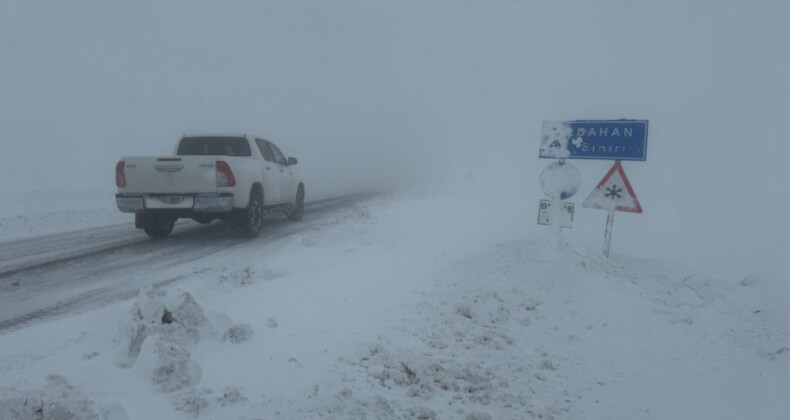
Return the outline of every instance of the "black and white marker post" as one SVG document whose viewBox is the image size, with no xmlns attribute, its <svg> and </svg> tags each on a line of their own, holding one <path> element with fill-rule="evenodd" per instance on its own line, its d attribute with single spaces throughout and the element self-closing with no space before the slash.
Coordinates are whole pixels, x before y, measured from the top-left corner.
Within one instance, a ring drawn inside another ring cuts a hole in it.
<svg viewBox="0 0 790 420">
<path fill-rule="evenodd" d="M 607 213 L 607 219 L 604 237 L 604 243 L 603 250 L 604 256 L 608 258 L 610 253 L 611 241 L 613 226 L 614 214 L 615 214 L 614 210 L 609 210 Z"/>
<path fill-rule="evenodd" d="M 571 228 L 574 210 L 574 203 L 562 200 L 567 200 L 576 194 L 581 184 L 581 177 L 579 172 L 573 165 L 566 163 L 564 159 L 559 159 L 558 161 L 550 164 L 540 173 L 540 185 L 543 192 L 551 200 L 541 200 L 539 211 L 538 223 L 544 225 L 551 225 L 558 236 L 561 228 Z"/>
</svg>

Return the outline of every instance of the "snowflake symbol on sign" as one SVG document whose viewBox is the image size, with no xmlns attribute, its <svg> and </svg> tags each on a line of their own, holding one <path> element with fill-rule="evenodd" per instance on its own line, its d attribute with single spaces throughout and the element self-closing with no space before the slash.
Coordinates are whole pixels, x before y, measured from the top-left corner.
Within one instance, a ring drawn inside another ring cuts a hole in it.
<svg viewBox="0 0 790 420">
<path fill-rule="evenodd" d="M 607 188 L 607 192 L 604 197 L 611 197 L 613 200 L 617 198 L 621 198 L 620 192 L 621 194 L 622 190 L 623 189 L 617 187 L 615 184 L 614 186 Z"/>
</svg>

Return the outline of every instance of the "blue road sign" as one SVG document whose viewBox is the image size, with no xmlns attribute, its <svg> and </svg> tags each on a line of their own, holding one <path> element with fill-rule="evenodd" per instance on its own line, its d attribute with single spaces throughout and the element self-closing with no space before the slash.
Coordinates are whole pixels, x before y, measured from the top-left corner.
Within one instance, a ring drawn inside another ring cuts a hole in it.
<svg viewBox="0 0 790 420">
<path fill-rule="evenodd" d="M 588 159 L 625 160 L 646 161 L 648 120 L 599 120 L 595 121 L 581 120 L 579 121 L 544 121 L 539 158 Z"/>
</svg>

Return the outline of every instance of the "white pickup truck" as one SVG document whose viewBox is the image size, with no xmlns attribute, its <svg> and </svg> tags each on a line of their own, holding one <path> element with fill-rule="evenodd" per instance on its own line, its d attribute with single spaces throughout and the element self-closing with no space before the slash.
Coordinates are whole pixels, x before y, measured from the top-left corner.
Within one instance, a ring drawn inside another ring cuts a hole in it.
<svg viewBox="0 0 790 420">
<path fill-rule="evenodd" d="M 296 167 L 297 159 L 292 157 L 286 158 L 277 146 L 266 140 L 246 135 L 194 135 L 182 137 L 176 147 L 175 156 L 123 156 L 116 165 L 117 205 L 120 211 L 135 214 L 135 226 L 154 238 L 163 238 L 170 234 L 177 218 L 190 218 L 201 223 L 209 223 L 216 218 L 228 222 L 244 237 L 255 238 L 260 232 L 264 214 L 281 214 L 293 221 L 301 220 L 304 210 L 305 188 L 300 172 Z"/>
</svg>

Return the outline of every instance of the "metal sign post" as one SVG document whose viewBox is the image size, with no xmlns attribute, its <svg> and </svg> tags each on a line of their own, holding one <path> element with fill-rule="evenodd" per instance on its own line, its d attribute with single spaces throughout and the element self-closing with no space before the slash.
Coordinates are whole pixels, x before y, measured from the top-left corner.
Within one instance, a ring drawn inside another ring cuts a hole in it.
<svg viewBox="0 0 790 420">
<path fill-rule="evenodd" d="M 613 225 L 613 223 L 615 212 L 614 210 L 609 210 L 607 215 L 607 219 L 605 232 L 604 243 L 604 250 L 603 248 L 604 255 L 607 259 L 609 257 Z"/>
<path fill-rule="evenodd" d="M 538 224 L 545 225 L 551 225 L 558 236 L 561 228 L 571 228 L 574 208 L 573 203 L 562 201 L 570 198 L 575 195 L 581 184 L 580 172 L 572 165 L 565 162 L 563 158 L 558 161 L 549 165 L 541 172 L 540 179 L 541 190 L 552 200 L 541 200 L 539 209 Z"/>
<path fill-rule="evenodd" d="M 614 216 L 615 211 L 623 211 L 639 213 L 643 211 L 619 160 L 618 160 L 585 200 L 582 205 L 585 207 L 602 209 L 607 210 L 607 219 L 604 240 L 604 255 L 609 258 Z"/>
</svg>

